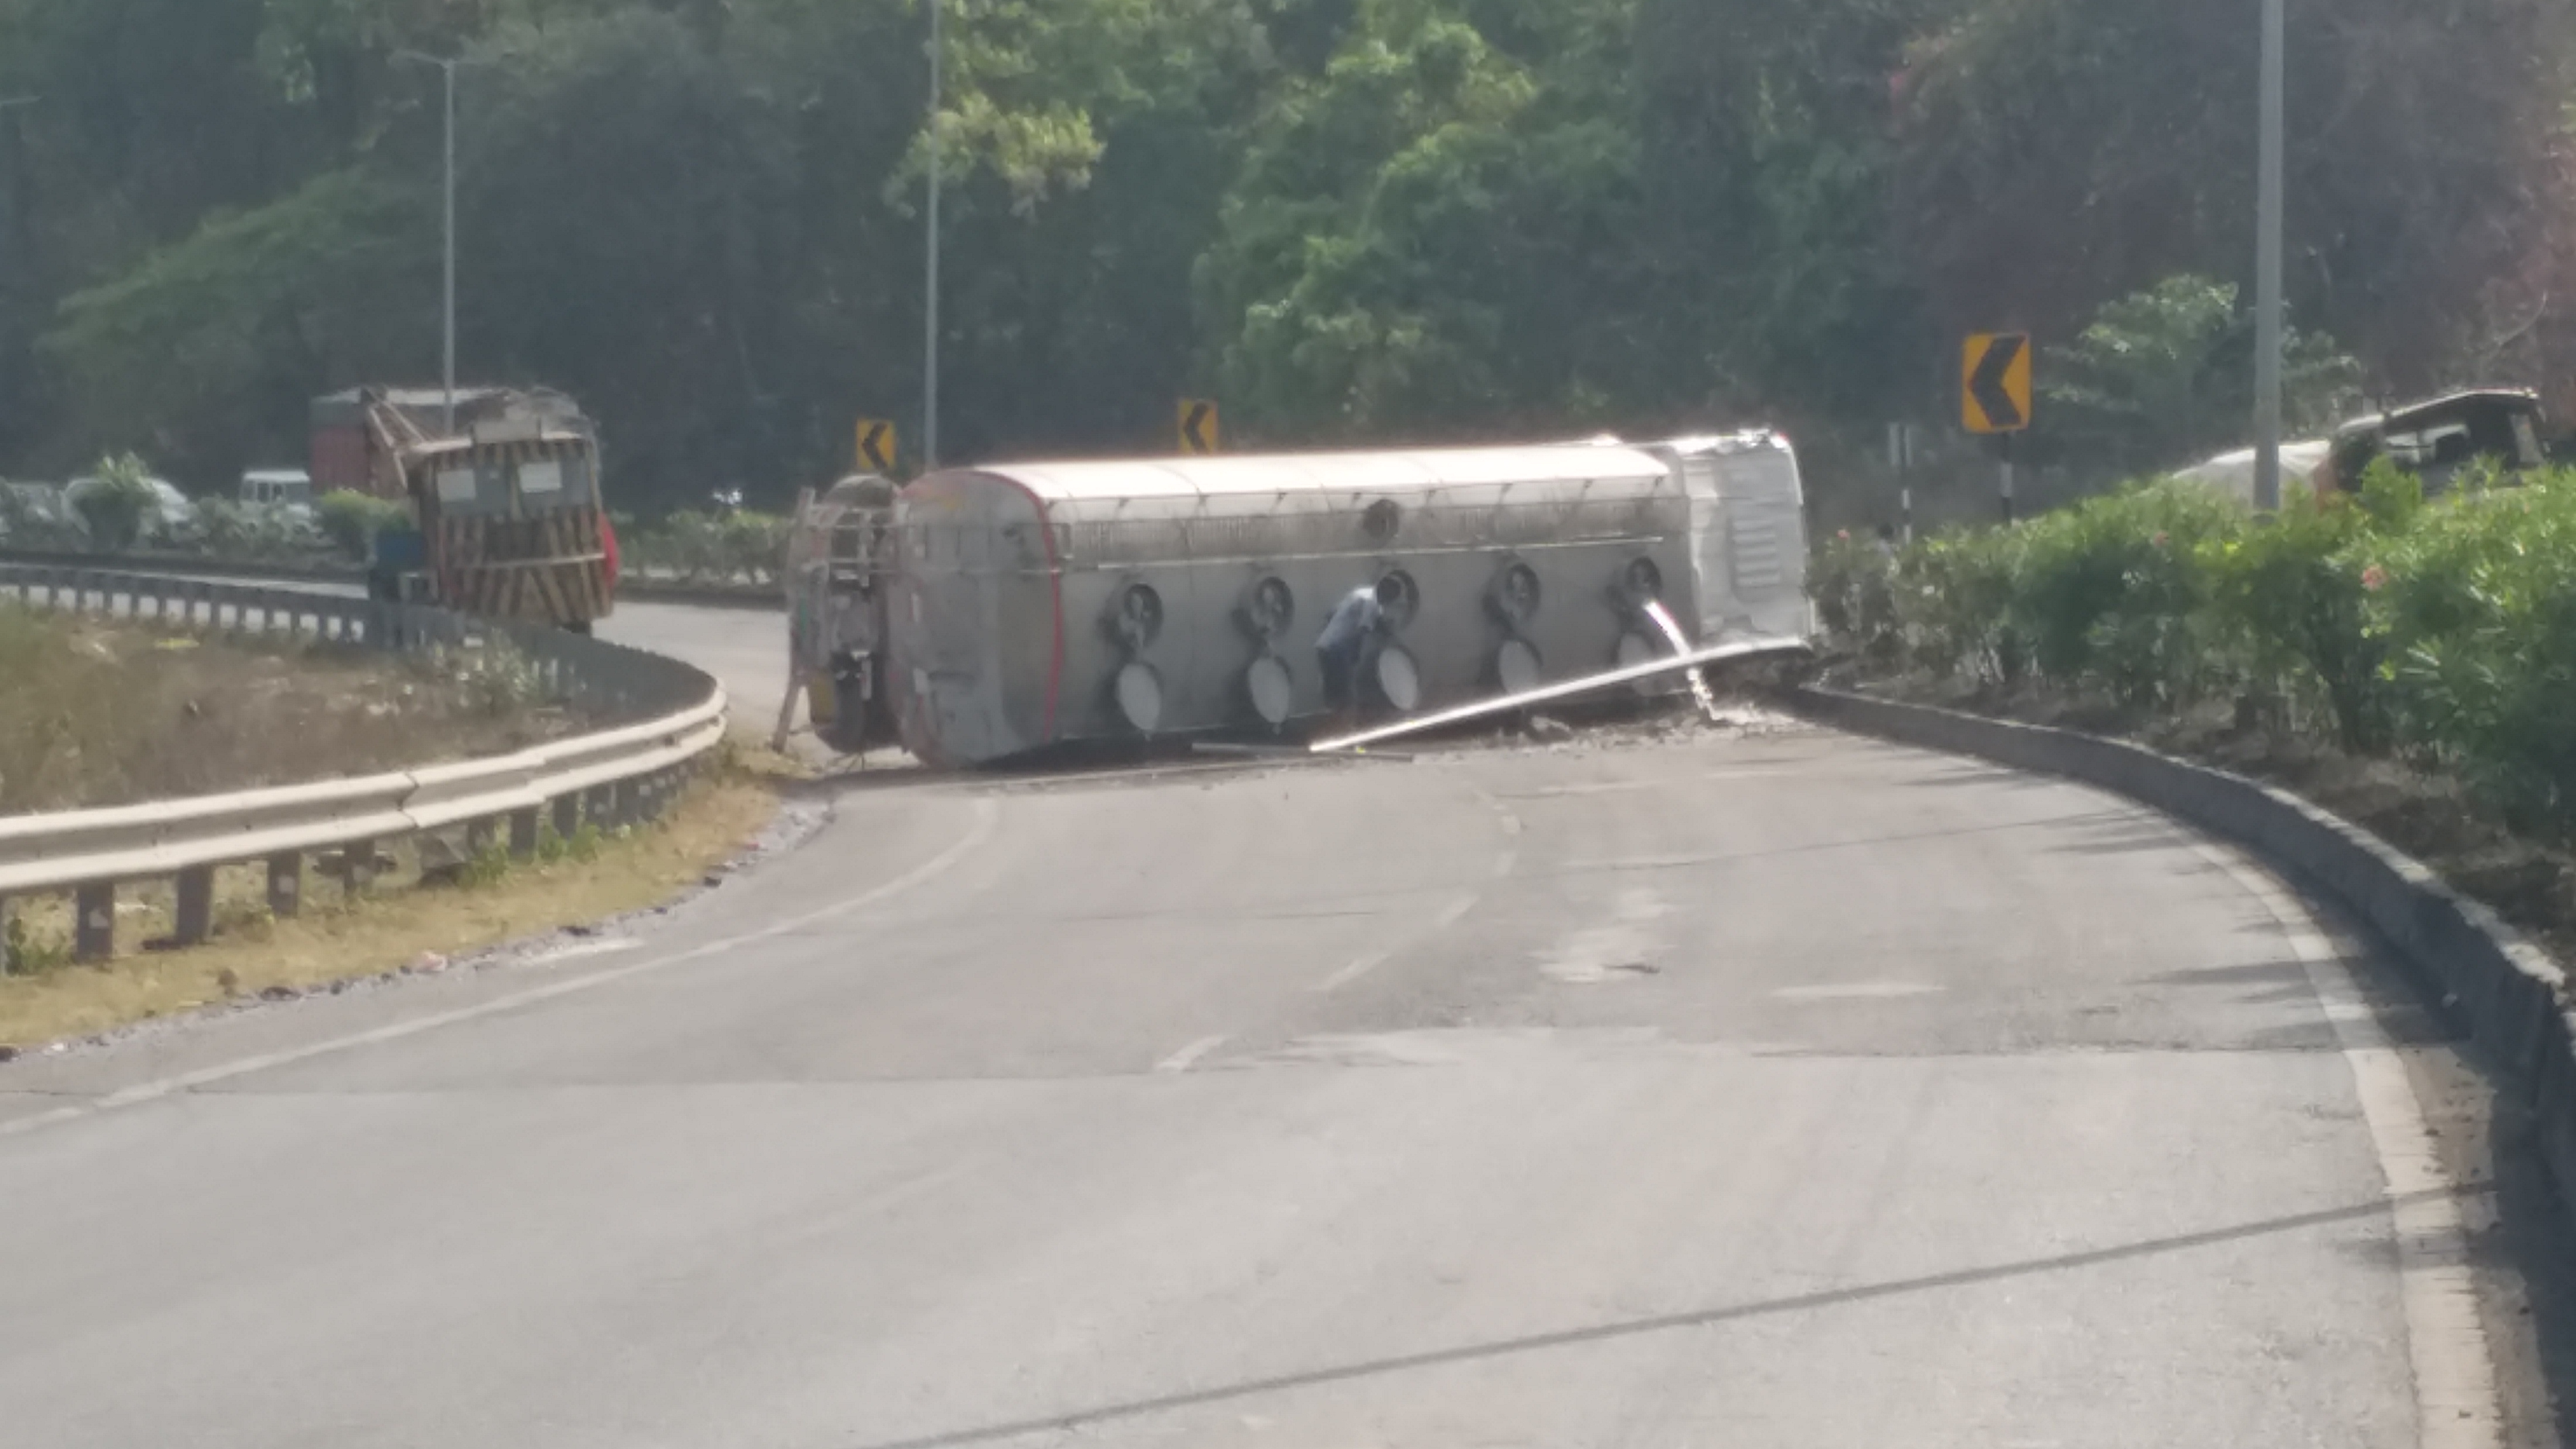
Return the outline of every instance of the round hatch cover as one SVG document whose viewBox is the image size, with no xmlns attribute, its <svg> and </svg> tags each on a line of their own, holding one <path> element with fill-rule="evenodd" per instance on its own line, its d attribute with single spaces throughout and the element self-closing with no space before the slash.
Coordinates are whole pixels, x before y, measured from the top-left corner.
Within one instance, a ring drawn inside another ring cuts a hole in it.
<svg viewBox="0 0 2576 1449">
<path fill-rule="evenodd" d="M 1157 729 L 1163 705 L 1163 693 L 1158 673 L 1150 666 L 1137 661 L 1123 666 L 1116 677 L 1114 689 L 1119 709 L 1129 725 L 1141 733 L 1150 735 Z"/>
<path fill-rule="evenodd" d="M 1496 671 L 1498 680 L 1506 694 L 1518 695 L 1540 687 L 1542 680 L 1542 663 L 1536 649 L 1525 640 L 1511 639 L 1502 644 L 1496 656 Z"/>
<path fill-rule="evenodd" d="M 1251 665 L 1246 676 L 1247 690 L 1255 712 L 1264 722 L 1274 727 L 1283 726 L 1289 719 L 1293 705 L 1293 680 L 1288 665 L 1276 656 L 1263 656 Z"/>
<path fill-rule="evenodd" d="M 1402 648 L 1387 646 L 1378 655 L 1376 674 L 1380 689 L 1387 702 L 1400 712 L 1409 713 L 1420 707 L 1421 689 L 1418 668 L 1414 660 Z"/>
</svg>

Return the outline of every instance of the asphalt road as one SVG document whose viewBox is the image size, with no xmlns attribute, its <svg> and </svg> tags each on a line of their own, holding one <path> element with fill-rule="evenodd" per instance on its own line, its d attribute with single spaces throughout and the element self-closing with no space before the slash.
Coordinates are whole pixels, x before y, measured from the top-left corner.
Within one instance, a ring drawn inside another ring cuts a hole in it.
<svg viewBox="0 0 2576 1449">
<path fill-rule="evenodd" d="M 1803 730 L 1763 736 L 1129 779 L 909 783 L 848 793 L 817 839 L 629 939 L 542 963 L 245 1014 L 114 1048 L 0 1066 L 0 1439 L 32 1445 L 133 1446 L 1176 1446 L 1852 1446 L 2400 1446 L 2482 1442 L 2484 1348 L 2406 1273 L 2389 1206 L 2387 1053 L 2354 1052 L 2354 1031 L 2425 1035 L 2400 998 L 2320 1006 L 2341 968 L 2299 959 L 2316 924 L 2226 855 L 2103 794 Z M 2409 1049 L 2421 1083 L 2457 1066 L 2439 1041 Z"/>
<path fill-rule="evenodd" d="M 620 600 L 611 616 L 596 627 L 597 638 L 668 655 L 714 675 L 724 686 L 732 702 L 738 728 L 756 729 L 765 736 L 772 726 L 787 685 L 787 624 L 784 612 L 702 607 Z"/>
</svg>

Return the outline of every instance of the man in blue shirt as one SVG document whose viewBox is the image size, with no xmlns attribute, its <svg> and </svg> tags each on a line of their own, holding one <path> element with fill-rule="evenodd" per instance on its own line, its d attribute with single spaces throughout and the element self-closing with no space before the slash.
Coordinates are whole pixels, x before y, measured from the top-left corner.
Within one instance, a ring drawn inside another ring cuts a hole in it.
<svg viewBox="0 0 2576 1449">
<path fill-rule="evenodd" d="M 1392 576 L 1371 587 L 1358 588 L 1339 602 L 1315 644 L 1322 665 L 1326 702 L 1335 713 L 1336 732 L 1346 732 L 1357 727 L 1362 678 L 1375 654 L 1387 608 L 1400 598 L 1401 587 Z"/>
</svg>

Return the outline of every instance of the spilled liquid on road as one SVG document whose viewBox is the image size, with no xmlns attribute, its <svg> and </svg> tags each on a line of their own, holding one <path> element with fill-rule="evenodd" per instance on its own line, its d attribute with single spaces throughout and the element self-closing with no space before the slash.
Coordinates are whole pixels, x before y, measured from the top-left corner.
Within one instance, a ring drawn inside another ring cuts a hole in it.
<svg viewBox="0 0 2576 1449">
<path fill-rule="evenodd" d="M 1662 601 L 1650 600 L 1643 610 L 1662 632 L 1677 654 L 1691 653 L 1691 644 Z M 1714 725 L 1720 721 L 1718 705 L 1702 670 L 1695 668 L 1686 672 L 1697 706 L 1705 719 Z"/>
</svg>

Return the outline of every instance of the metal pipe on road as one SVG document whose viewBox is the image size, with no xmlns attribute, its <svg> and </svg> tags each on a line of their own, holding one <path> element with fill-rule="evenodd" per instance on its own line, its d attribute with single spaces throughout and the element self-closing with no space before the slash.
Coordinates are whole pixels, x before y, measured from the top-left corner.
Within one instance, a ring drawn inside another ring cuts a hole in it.
<svg viewBox="0 0 2576 1449">
<path fill-rule="evenodd" d="M 1559 700 L 1581 696 L 1711 664 L 1755 657 L 1810 653 L 1811 646 L 1801 641 L 1761 640 L 1720 646 L 1615 670 L 1429 715 L 1313 744 L 1309 751 L 1317 754 L 1359 749 L 1383 740 L 1400 738 Z"/>
</svg>

